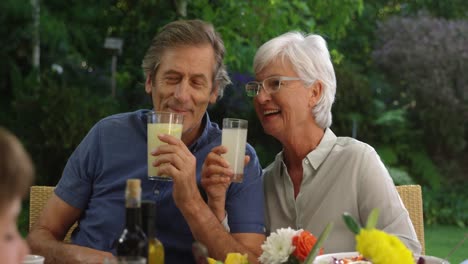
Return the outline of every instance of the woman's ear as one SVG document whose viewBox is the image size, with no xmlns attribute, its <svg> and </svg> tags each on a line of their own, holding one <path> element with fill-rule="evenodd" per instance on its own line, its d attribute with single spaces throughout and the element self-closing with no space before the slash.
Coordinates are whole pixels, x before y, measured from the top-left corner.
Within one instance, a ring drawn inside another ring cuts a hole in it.
<svg viewBox="0 0 468 264">
<path fill-rule="evenodd" d="M 149 73 L 146 78 L 145 85 L 145 91 L 147 94 L 151 94 L 152 90 L 152 83 L 151 76 Z"/>
<path fill-rule="evenodd" d="M 311 86 L 309 90 L 310 91 L 309 96 L 309 106 L 313 108 L 317 103 L 320 99 L 322 95 L 323 91 L 323 86 L 321 82 L 319 81 L 315 81 Z"/>
</svg>

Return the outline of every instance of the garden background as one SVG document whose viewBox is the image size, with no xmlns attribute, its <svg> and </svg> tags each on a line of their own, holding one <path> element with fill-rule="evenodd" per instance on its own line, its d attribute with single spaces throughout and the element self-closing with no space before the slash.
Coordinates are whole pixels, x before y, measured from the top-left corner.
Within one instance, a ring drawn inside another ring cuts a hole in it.
<svg viewBox="0 0 468 264">
<path fill-rule="evenodd" d="M 212 119 L 219 122 L 225 116 L 249 119 L 248 140 L 256 149 L 263 166 L 268 165 L 280 149 L 279 143 L 264 134 L 254 112 L 251 100 L 244 95 L 243 84 L 253 78 L 251 65 L 256 49 L 269 39 L 290 30 L 322 34 L 328 42 L 337 76 L 337 93 L 333 111 L 333 131 L 339 136 L 352 136 L 373 146 L 382 158 L 396 184 L 419 184 L 423 187 L 424 213 L 428 254 L 446 257 L 451 249 L 467 234 L 468 210 L 468 6 L 464 0 L 439 1 L 435 0 L 319 0 L 299 1 L 263 0 L 255 1 L 203 0 L 99 0 L 64 1 L 60 0 L 1 0 L 0 6 L 0 123 L 18 135 L 32 156 L 37 169 L 36 185 L 55 185 L 70 154 L 94 123 L 107 115 L 151 107 L 150 100 L 144 92 L 141 60 L 152 38 L 164 24 L 180 18 L 201 19 L 211 22 L 222 35 L 227 49 L 226 63 L 233 82 L 221 100 L 209 110 Z M 122 52 L 107 50 L 103 44 L 108 37 L 123 39 Z M 468 258 L 468 241 L 450 259 L 454 264 Z M 111 60 L 116 55 L 115 94 L 112 94 Z M 27 232 L 27 200 L 20 223 L 23 234 Z"/>
</svg>

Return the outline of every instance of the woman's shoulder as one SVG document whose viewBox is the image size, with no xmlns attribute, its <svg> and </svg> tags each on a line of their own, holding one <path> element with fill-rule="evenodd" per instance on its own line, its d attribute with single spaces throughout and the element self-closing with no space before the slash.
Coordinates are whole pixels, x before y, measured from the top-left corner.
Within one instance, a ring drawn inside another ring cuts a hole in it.
<svg viewBox="0 0 468 264">
<path fill-rule="evenodd" d="M 364 154 L 373 153 L 376 151 L 373 147 L 366 143 L 351 137 L 337 137 L 336 146 L 338 150 L 346 153 L 357 154 Z"/>
</svg>

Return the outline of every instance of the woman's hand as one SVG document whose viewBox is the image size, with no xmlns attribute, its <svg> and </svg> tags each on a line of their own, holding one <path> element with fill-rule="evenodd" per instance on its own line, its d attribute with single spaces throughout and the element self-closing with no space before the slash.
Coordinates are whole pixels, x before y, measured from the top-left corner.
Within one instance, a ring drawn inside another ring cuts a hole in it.
<svg viewBox="0 0 468 264">
<path fill-rule="evenodd" d="M 202 174 L 201 183 L 208 197 L 208 204 L 210 208 L 221 222 L 225 216 L 225 203 L 226 193 L 229 186 L 234 175 L 234 173 L 228 162 L 221 155 L 227 153 L 228 149 L 224 146 L 217 146 L 207 155 L 202 168 Z M 250 156 L 245 156 L 245 165 L 250 161 Z"/>
<path fill-rule="evenodd" d="M 227 148 L 223 146 L 217 146 L 208 154 L 204 162 L 201 175 L 202 175 L 201 182 L 202 186 L 207 194 L 208 198 L 208 204 L 210 208 L 221 222 L 225 216 L 225 204 L 226 192 L 231 182 L 231 178 L 234 174 L 228 163 L 221 155 L 227 153 Z"/>
</svg>

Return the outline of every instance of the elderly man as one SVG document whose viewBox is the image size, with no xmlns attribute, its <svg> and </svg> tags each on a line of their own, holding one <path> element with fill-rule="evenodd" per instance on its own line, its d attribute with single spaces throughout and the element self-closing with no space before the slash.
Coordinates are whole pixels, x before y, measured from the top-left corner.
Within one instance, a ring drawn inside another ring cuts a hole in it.
<svg viewBox="0 0 468 264">
<path fill-rule="evenodd" d="M 123 230 L 125 218 L 124 193 L 126 179 L 139 178 L 142 182 L 142 198 L 155 201 L 157 205 L 157 219 L 156 224 L 157 236 L 165 246 L 166 263 L 193 263 L 194 259 L 191 253 L 191 245 L 195 239 L 206 245 L 211 256 L 222 260 L 228 252 L 248 253 L 250 262 L 255 263 L 261 250 L 260 246 L 264 239 L 263 198 L 261 182 L 261 168 L 254 150 L 248 145 L 247 152 L 251 160 L 246 169 L 247 176 L 242 184 L 233 185 L 224 199 L 204 201 L 199 191 L 201 167 L 206 156 L 212 148 L 221 143 L 221 132 L 217 124 L 211 122 L 206 111 L 209 104 L 214 103 L 230 81 L 223 64 L 224 44 L 211 25 L 198 20 L 173 22 L 165 26 L 153 40 L 143 60 L 142 67 L 146 77 L 145 90 L 152 98 L 154 110 L 180 113 L 184 115 L 183 131 L 181 140 L 168 135 L 159 136 L 160 140 L 169 144 L 152 152 L 159 162 L 164 161 L 164 165 L 159 167 L 161 174 L 172 176 L 173 182 L 147 180 L 147 128 L 146 115 L 149 110 L 142 110 L 110 116 L 98 122 L 79 145 L 68 161 L 54 194 L 47 204 L 40 219 L 28 238 L 32 251 L 45 256 L 48 263 L 101 263 L 115 252 L 113 244 Z M 79 225 L 72 237 L 72 244 L 64 244 L 62 240 L 70 226 L 78 220 Z M 228 215 L 230 234 L 222 223 Z M 226 203 L 226 207 L 221 208 L 217 205 Z"/>
</svg>

